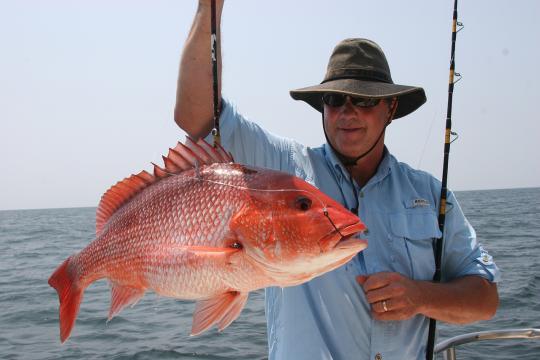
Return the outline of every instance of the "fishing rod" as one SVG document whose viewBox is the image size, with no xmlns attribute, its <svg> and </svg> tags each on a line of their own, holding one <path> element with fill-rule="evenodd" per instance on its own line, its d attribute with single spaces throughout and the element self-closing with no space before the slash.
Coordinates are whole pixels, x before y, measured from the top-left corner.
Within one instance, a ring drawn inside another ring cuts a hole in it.
<svg viewBox="0 0 540 360">
<path fill-rule="evenodd" d="M 442 254 L 444 238 L 444 231 L 447 195 L 447 183 L 450 148 L 451 143 L 457 138 L 451 139 L 451 135 L 457 135 L 451 129 L 451 124 L 452 105 L 454 85 L 461 79 L 460 73 L 455 73 L 455 46 L 457 34 L 463 27 L 462 23 L 457 21 L 457 0 L 455 0 L 453 14 L 452 39 L 451 49 L 450 70 L 448 93 L 448 100 L 444 149 L 444 156 L 442 182 L 439 210 L 438 222 L 441 233 L 441 237 L 437 239 L 435 250 L 435 263 L 436 267 L 433 282 L 440 282 L 442 277 L 441 266 Z M 436 319 L 430 319 L 427 347 L 426 350 L 426 360 L 432 360 L 434 353 L 436 326 Z M 458 79 L 454 81 L 455 75 Z"/>
<path fill-rule="evenodd" d="M 218 84 L 218 61 L 216 21 L 216 0 L 212 0 L 211 3 L 211 58 L 212 62 L 213 82 L 213 122 L 214 126 L 212 130 L 213 139 L 215 148 L 220 144 L 219 117 L 220 113 L 219 105 Z"/>
</svg>

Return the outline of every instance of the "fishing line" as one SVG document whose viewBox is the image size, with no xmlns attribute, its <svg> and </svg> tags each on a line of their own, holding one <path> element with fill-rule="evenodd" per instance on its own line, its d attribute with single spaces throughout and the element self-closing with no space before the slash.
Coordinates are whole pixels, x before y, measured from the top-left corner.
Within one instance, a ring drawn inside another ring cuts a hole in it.
<svg viewBox="0 0 540 360">
<path fill-rule="evenodd" d="M 323 208 L 323 211 L 326 211 L 326 204 L 322 200 L 312 193 L 306 190 L 293 188 L 287 189 L 260 189 L 252 188 L 245 186 L 230 184 L 214 180 L 207 179 L 203 178 L 200 172 L 200 168 L 195 161 L 195 167 L 193 168 L 196 174 L 195 176 L 191 176 L 183 175 L 184 178 L 195 180 L 198 182 L 202 181 L 218 185 L 234 188 L 238 190 L 245 190 L 263 192 L 301 192 L 306 193 L 313 197 L 320 203 Z M 170 176 L 175 176 L 179 174 L 170 172 L 165 169 L 160 169 L 165 173 Z"/>
<path fill-rule="evenodd" d="M 219 116 L 220 114 L 219 107 L 219 98 L 218 94 L 219 88 L 218 63 L 217 38 L 216 0 L 211 0 L 211 55 L 213 79 L 213 120 L 214 126 L 211 133 L 212 133 L 214 142 L 214 147 L 220 146 Z M 282 192 L 286 191 L 305 192 L 309 194 L 319 201 L 323 208 L 323 213 L 328 219 L 336 231 L 343 237 L 343 236 L 330 217 L 327 210 L 326 204 L 315 195 L 312 194 L 305 190 L 293 189 L 253 189 L 236 185 L 228 184 L 201 178 L 198 167 L 196 165 L 197 181 L 205 181 L 219 185 L 226 186 L 242 190 L 266 192 Z M 379 137 L 371 149 L 367 153 L 362 155 L 362 157 L 369 153 L 378 141 L 384 132 L 384 128 Z M 385 126 L 386 127 L 390 123 L 390 119 Z M 361 158 L 359 157 L 354 162 Z"/>
<path fill-rule="evenodd" d="M 337 228 L 330 218 L 328 213 L 327 206 L 318 196 L 306 190 L 300 189 L 291 188 L 285 189 L 258 189 L 245 186 L 230 184 L 219 181 L 207 179 L 203 178 L 203 177 L 200 171 L 200 166 L 198 165 L 198 161 L 195 161 L 194 172 L 195 170 L 195 176 L 190 176 L 184 175 L 185 178 L 194 180 L 198 182 L 204 181 L 205 182 L 223 186 L 233 188 L 239 190 L 245 190 L 257 192 L 271 192 L 275 193 L 292 192 L 297 192 L 306 193 L 317 200 L 320 204 L 322 208 L 323 213 L 330 221 L 335 229 L 339 232 Z M 165 169 L 160 169 L 165 173 L 170 176 L 174 176 L 179 174 L 170 172 Z"/>
<path fill-rule="evenodd" d="M 206 179 L 202 178 L 201 174 L 197 170 L 197 174 L 195 177 L 189 176 L 185 176 L 186 178 L 193 179 L 197 181 L 202 181 L 214 184 L 228 187 L 233 188 L 239 190 L 245 190 L 257 192 L 284 193 L 282 192 L 297 192 L 306 193 L 317 200 L 320 204 L 322 208 L 323 215 L 328 219 L 333 227 L 336 231 L 341 237 L 345 237 L 340 231 L 330 217 L 327 209 L 327 205 L 316 195 L 306 190 L 298 189 L 290 188 L 292 189 L 260 189 L 252 188 L 245 186 L 229 184 L 214 180 Z M 171 175 L 177 175 L 175 174 L 166 172 Z"/>
<path fill-rule="evenodd" d="M 220 144 L 219 117 L 220 115 L 218 89 L 219 91 L 218 64 L 217 38 L 216 9 L 216 1 L 212 0 L 211 3 L 211 59 L 212 63 L 213 83 L 213 122 L 214 126 L 212 130 L 213 139 L 215 148 Z"/>
<path fill-rule="evenodd" d="M 420 158 L 418 162 L 417 167 L 419 169 L 425 153 L 429 139 L 430 138 L 433 125 L 437 116 L 435 112 L 432 118 L 428 132 Z"/>
</svg>

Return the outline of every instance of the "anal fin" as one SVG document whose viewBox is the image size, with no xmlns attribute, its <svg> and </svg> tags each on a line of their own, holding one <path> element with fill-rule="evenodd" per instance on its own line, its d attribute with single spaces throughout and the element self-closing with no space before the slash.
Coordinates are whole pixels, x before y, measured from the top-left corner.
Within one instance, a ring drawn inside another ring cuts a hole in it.
<svg viewBox="0 0 540 360">
<path fill-rule="evenodd" d="M 145 288 L 139 288 L 127 286 L 123 286 L 115 283 L 111 283 L 111 304 L 108 317 L 108 321 L 109 321 L 127 306 L 134 306 L 143 296 L 145 292 Z"/>
<path fill-rule="evenodd" d="M 248 298 L 249 293 L 245 293 L 236 291 L 230 291 L 209 299 L 197 301 L 196 308 L 193 317 L 191 335 L 197 335 L 207 330 L 216 323 L 218 326 L 218 330 L 222 331 L 239 316 Z"/>
</svg>

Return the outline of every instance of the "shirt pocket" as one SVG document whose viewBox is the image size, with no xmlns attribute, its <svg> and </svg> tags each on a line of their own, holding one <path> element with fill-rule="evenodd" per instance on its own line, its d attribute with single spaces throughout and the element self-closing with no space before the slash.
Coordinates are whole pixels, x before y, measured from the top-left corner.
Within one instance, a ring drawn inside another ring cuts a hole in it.
<svg viewBox="0 0 540 360">
<path fill-rule="evenodd" d="M 398 242 L 396 248 L 397 250 L 406 254 L 400 254 L 402 258 L 406 256 L 409 263 L 410 274 L 408 274 L 412 279 L 419 280 L 432 280 L 435 272 L 435 263 L 434 246 L 435 240 L 441 236 L 441 232 L 439 228 L 436 214 L 432 211 L 407 210 L 403 212 L 390 214 L 390 231 L 394 241 Z"/>
</svg>

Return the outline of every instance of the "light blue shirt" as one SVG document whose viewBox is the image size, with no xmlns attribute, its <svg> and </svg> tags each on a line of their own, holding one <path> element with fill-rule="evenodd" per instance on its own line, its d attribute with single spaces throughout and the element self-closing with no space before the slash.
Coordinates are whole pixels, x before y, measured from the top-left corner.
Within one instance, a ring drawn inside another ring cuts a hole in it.
<svg viewBox="0 0 540 360">
<path fill-rule="evenodd" d="M 361 237 L 368 239 L 368 248 L 342 267 L 295 287 L 266 289 L 266 309 L 269 352 L 269 359 L 385 359 L 425 359 L 429 318 L 419 315 L 404 321 L 378 321 L 371 318 L 369 305 L 355 276 L 386 271 L 397 272 L 415 280 L 432 280 L 435 269 L 433 243 L 441 235 L 437 218 L 441 183 L 426 172 L 415 170 L 396 160 L 387 150 L 375 174 L 363 188 L 358 187 L 327 144 L 317 148 L 307 147 L 293 140 L 275 136 L 245 118 L 225 100 L 220 121 L 221 140 L 224 147 L 233 154 L 236 162 L 284 171 L 304 179 L 350 209 L 356 206 L 356 191 L 359 201 L 359 216 L 370 230 Z M 500 274 L 492 259 L 477 241 L 474 230 L 464 216 L 452 192 L 448 196 L 444 239 L 443 276 L 446 281 L 466 275 L 479 275 L 493 282 L 497 282 Z"/>
</svg>

